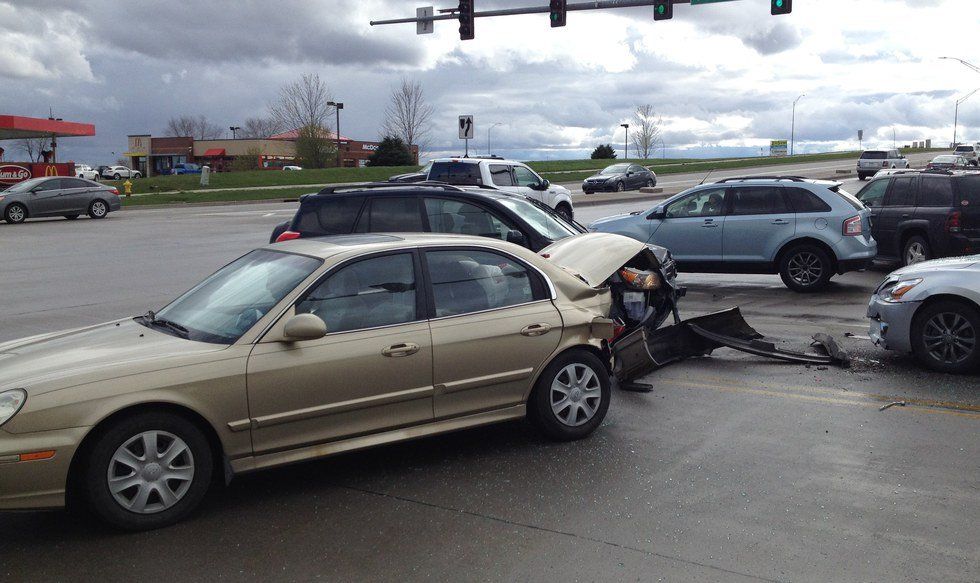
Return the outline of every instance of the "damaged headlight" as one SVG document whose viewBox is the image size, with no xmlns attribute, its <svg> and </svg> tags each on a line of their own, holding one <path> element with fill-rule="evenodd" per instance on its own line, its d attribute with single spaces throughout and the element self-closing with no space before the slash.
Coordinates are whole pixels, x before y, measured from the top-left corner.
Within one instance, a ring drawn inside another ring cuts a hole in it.
<svg viewBox="0 0 980 583">
<path fill-rule="evenodd" d="M 878 297 L 882 300 L 886 302 L 892 303 L 901 301 L 904 296 L 922 282 L 923 278 L 917 278 L 913 279 L 907 279 L 885 284 L 878 293 Z"/>
<path fill-rule="evenodd" d="M 659 274 L 653 272 L 633 270 L 634 269 L 624 268 L 617 273 L 628 287 L 639 290 L 657 290 L 661 288 L 663 284 L 662 279 Z"/>
</svg>

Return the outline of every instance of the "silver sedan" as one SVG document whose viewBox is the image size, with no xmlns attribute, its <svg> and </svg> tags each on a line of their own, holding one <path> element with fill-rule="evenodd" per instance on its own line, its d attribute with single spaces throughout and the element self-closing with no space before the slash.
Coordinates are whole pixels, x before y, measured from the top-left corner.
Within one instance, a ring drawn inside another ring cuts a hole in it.
<svg viewBox="0 0 980 583">
<path fill-rule="evenodd" d="M 76 219 L 82 214 L 87 214 L 94 219 L 103 219 L 111 212 L 121 209 L 119 193 L 116 188 L 85 179 L 70 177 L 46 177 L 31 179 L 14 185 L 4 191 L 0 191 L 0 215 L 9 224 L 21 223 L 29 218 L 63 216 L 68 219 Z"/>
</svg>

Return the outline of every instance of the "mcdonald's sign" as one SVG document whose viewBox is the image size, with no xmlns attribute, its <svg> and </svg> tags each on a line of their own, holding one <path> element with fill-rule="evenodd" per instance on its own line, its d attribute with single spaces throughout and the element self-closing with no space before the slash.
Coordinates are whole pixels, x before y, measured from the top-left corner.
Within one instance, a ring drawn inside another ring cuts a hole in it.
<svg viewBox="0 0 980 583">
<path fill-rule="evenodd" d="M 0 189 L 32 178 L 41 177 L 70 176 L 74 176 L 74 163 L 56 163 L 52 164 L 38 163 L 9 163 L 7 164 L 0 164 Z"/>
</svg>

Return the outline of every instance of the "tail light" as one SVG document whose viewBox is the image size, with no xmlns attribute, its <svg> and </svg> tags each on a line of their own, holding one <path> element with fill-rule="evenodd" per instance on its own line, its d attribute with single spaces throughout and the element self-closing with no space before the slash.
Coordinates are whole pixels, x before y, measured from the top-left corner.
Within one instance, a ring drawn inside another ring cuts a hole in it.
<svg viewBox="0 0 980 583">
<path fill-rule="evenodd" d="M 275 241 L 277 243 L 297 239 L 301 237 L 301 233 L 288 230 L 286 230 L 277 237 Z"/>
<path fill-rule="evenodd" d="M 945 231 L 948 233 L 959 233 L 961 230 L 961 217 L 962 213 L 959 211 L 953 211 L 948 217 L 945 226 Z"/>
<path fill-rule="evenodd" d="M 855 216 L 847 219 L 843 222 L 843 236 L 859 236 L 863 234 L 862 216 Z"/>
<path fill-rule="evenodd" d="M 110 191 L 111 193 L 117 195 L 117 196 L 120 194 L 117 188 L 114 187 L 110 189 Z"/>
</svg>

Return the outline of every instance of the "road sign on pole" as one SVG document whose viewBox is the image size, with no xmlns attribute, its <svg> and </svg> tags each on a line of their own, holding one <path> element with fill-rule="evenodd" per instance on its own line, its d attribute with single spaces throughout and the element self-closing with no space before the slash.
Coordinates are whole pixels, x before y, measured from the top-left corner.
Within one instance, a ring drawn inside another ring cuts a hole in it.
<svg viewBox="0 0 980 583">
<path fill-rule="evenodd" d="M 465 140 L 465 147 L 466 149 L 465 156 L 468 157 L 468 146 L 469 140 L 474 138 L 475 132 L 475 127 L 472 115 L 460 115 L 458 123 L 459 135 L 459 139 Z"/>
<path fill-rule="evenodd" d="M 430 19 L 434 14 L 434 8 L 430 6 L 428 7 L 417 8 L 417 34 L 432 34 L 434 31 L 434 21 Z"/>
</svg>

